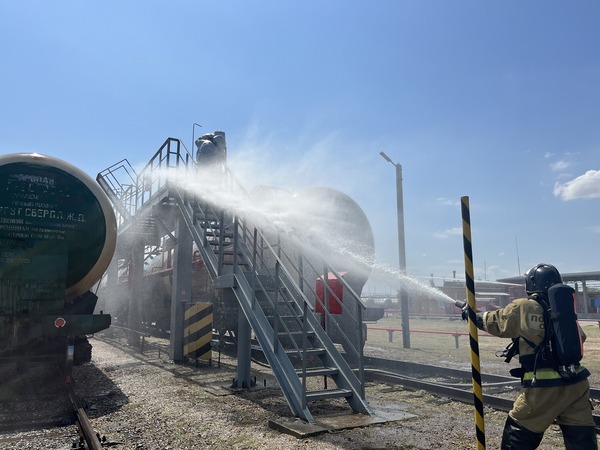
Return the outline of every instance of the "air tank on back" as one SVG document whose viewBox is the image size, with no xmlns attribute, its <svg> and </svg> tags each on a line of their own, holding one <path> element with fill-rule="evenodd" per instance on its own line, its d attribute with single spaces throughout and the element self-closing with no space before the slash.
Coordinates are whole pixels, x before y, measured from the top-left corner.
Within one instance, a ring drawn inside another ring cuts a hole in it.
<svg viewBox="0 0 600 450">
<path fill-rule="evenodd" d="M 0 157 L 0 356 L 42 355 L 64 350 L 67 337 L 82 343 L 86 335 L 107 328 L 110 324 L 110 316 L 106 314 L 93 314 L 97 297 L 88 290 L 99 280 L 111 261 L 116 242 L 116 222 L 112 208 L 104 193 L 92 178 L 75 166 L 56 158 L 35 154 L 8 154 Z M 80 361 L 91 358 L 91 349 L 85 340 L 79 353 Z"/>
</svg>

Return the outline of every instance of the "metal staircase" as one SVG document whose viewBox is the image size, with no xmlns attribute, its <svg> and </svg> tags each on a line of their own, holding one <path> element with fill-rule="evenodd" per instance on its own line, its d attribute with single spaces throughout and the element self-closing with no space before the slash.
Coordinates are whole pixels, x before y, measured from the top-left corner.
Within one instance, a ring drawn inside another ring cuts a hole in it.
<svg viewBox="0 0 600 450">
<path fill-rule="evenodd" d="M 315 422 L 308 404 L 321 399 L 343 398 L 354 412 L 370 414 L 370 409 L 365 399 L 362 360 L 363 335 L 362 316 L 364 305 L 342 276 L 322 258 L 304 256 L 302 250 L 273 227 L 257 224 L 237 211 L 228 209 L 227 205 L 215 205 L 178 183 L 173 169 L 202 177 L 202 172 L 180 141 L 169 138 L 142 172 L 132 180 L 133 189 L 122 189 L 110 168 L 98 175 L 100 186 L 110 189 L 109 199 L 120 204 L 114 208 L 122 220 L 119 233 L 140 228 L 137 218 L 145 225 L 160 222 L 160 210 L 166 205 L 180 213 L 214 281 L 214 287 L 233 292 L 278 382 L 291 410 L 296 416 L 309 422 Z M 225 165 L 219 165 L 221 185 L 243 199 L 245 194 Z M 343 303 L 327 282 L 323 282 L 324 294 L 318 297 L 315 282 L 329 278 L 333 275 L 344 287 Z M 344 307 L 343 313 L 337 317 L 329 313 L 329 304 L 333 300 Z M 348 336 L 339 319 L 351 323 L 356 333 Z M 122 203 L 119 192 L 125 192 L 127 196 Z M 315 314 L 316 305 L 323 314 Z M 148 190 L 148 179 L 153 183 Z"/>
</svg>

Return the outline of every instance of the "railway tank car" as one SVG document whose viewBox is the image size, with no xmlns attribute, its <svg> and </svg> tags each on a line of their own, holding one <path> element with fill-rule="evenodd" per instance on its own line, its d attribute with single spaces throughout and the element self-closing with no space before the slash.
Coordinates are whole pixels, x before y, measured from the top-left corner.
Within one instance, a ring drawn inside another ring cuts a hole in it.
<svg viewBox="0 0 600 450">
<path fill-rule="evenodd" d="M 64 358 L 69 363 L 72 345 L 74 347 L 73 364 L 83 363 L 91 358 L 91 347 L 87 341 L 86 335 L 108 328 L 112 318 L 107 314 L 93 314 L 98 297 L 89 290 L 99 280 L 111 261 L 116 246 L 116 220 L 110 203 L 96 182 L 80 169 L 60 159 L 35 153 L 17 153 L 0 156 L 0 359 Z"/>
</svg>

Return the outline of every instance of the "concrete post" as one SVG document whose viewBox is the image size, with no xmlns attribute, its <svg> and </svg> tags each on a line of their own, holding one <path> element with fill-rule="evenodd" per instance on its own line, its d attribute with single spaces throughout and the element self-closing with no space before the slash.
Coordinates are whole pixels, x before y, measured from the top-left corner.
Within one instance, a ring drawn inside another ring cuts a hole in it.
<svg viewBox="0 0 600 450">
<path fill-rule="evenodd" d="M 170 342 L 169 352 L 169 356 L 174 362 L 179 363 L 184 361 L 183 348 L 184 322 L 184 305 L 190 303 L 191 298 L 192 276 L 192 237 L 183 219 L 178 216 L 176 226 L 176 233 L 177 241 L 174 247 L 173 268 L 173 277 L 171 301 Z"/>
<path fill-rule="evenodd" d="M 589 301 L 589 297 L 586 282 L 586 280 L 582 280 L 582 291 L 583 307 L 583 311 L 586 315 L 589 311 L 590 306 Z"/>
<path fill-rule="evenodd" d="M 144 245 L 142 241 L 137 241 L 131 247 L 131 258 L 129 266 L 128 280 L 129 290 L 129 302 L 127 326 L 130 330 L 139 331 L 141 323 L 141 303 L 143 299 L 143 273 Z M 131 331 L 128 335 L 128 345 L 139 346 L 139 334 Z"/>
<path fill-rule="evenodd" d="M 393 162 L 383 151 L 379 154 L 387 161 L 394 166 L 396 170 L 397 210 L 398 252 L 399 250 L 399 267 L 401 275 L 406 275 L 406 261 L 405 244 L 404 221 L 403 195 L 402 172 L 402 168 L 401 164 Z M 409 307 L 408 294 L 406 289 L 398 289 L 398 296 L 401 312 L 401 318 L 403 341 L 403 348 L 410 348 Z"/>
<path fill-rule="evenodd" d="M 233 387 L 244 388 L 248 388 L 252 386 L 251 375 L 251 327 L 243 312 L 241 306 L 238 310 L 238 325 L 237 342 L 238 346 L 237 365 L 237 376 Z"/>
</svg>

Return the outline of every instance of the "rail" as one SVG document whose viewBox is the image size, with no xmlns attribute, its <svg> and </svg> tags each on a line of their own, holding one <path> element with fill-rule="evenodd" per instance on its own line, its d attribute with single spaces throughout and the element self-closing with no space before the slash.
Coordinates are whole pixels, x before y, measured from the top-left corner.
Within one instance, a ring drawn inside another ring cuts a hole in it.
<svg viewBox="0 0 600 450">
<path fill-rule="evenodd" d="M 400 385 L 412 390 L 429 392 L 435 395 L 453 399 L 465 403 L 473 403 L 473 397 L 471 379 L 473 373 L 469 370 L 464 370 L 406 361 L 391 360 L 376 358 L 367 358 L 367 366 L 366 371 L 368 380 Z M 512 377 L 483 373 L 482 378 L 484 387 L 494 388 L 516 384 L 520 385 L 520 380 Z M 485 406 L 498 410 L 505 411 L 512 409 L 514 399 L 487 394 L 483 395 Z M 600 401 L 600 390 L 592 387 L 590 391 L 590 399 L 594 401 Z M 600 431 L 600 415 L 593 414 L 593 418 L 597 431 Z M 439 377 L 451 379 L 453 383 L 440 382 Z M 439 381 L 425 381 L 429 377 L 435 377 Z M 456 384 L 456 379 L 463 383 Z M 414 376 L 409 376 L 405 374 L 410 373 Z"/>
<path fill-rule="evenodd" d="M 80 434 L 86 445 L 84 448 L 91 450 L 102 450 L 103 446 L 98 434 L 94 429 L 86 413 L 81 401 L 74 390 L 72 384 L 66 383 L 66 387 L 68 395 L 75 412 L 77 419 L 77 424 Z"/>
</svg>

